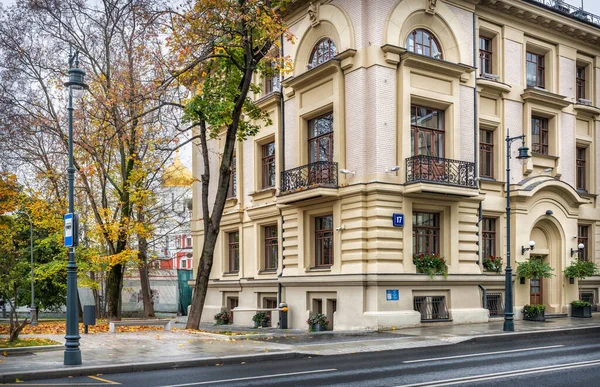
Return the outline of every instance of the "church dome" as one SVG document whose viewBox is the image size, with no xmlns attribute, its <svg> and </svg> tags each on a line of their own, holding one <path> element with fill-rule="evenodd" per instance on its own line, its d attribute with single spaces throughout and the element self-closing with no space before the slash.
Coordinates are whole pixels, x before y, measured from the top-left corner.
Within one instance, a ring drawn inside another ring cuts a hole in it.
<svg viewBox="0 0 600 387">
<path fill-rule="evenodd" d="M 191 171 L 181 163 L 177 151 L 174 162 L 168 167 L 166 169 L 162 177 L 163 186 L 168 187 L 186 187 L 191 185 L 193 181 L 193 177 Z"/>
</svg>

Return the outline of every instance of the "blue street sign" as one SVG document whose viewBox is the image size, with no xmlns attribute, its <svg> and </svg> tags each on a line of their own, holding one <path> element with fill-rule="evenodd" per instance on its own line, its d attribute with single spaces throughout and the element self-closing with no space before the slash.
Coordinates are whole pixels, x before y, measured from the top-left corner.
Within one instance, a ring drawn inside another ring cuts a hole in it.
<svg viewBox="0 0 600 387">
<path fill-rule="evenodd" d="M 64 245 L 67 247 L 72 247 L 74 238 L 73 239 L 74 231 L 74 222 L 73 218 L 74 218 L 72 213 L 69 213 L 64 215 Z"/>
<path fill-rule="evenodd" d="M 403 227 L 404 225 L 404 214 L 400 214 L 394 213 L 393 216 L 393 226 L 396 227 Z"/>
<path fill-rule="evenodd" d="M 399 299 L 399 290 L 397 289 L 394 289 L 390 290 L 386 290 L 386 300 L 389 301 L 398 301 Z"/>
</svg>

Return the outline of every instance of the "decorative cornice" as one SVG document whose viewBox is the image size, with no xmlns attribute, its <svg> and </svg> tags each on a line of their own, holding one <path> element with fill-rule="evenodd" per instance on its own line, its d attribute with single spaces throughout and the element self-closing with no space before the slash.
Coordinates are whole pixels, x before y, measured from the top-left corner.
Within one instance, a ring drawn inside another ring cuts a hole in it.
<svg viewBox="0 0 600 387">
<path fill-rule="evenodd" d="M 286 98 L 294 95 L 296 90 L 298 90 L 306 86 L 314 83 L 315 79 L 334 74 L 337 72 L 341 71 L 340 61 L 336 57 L 299 75 L 286 79 L 282 82 L 283 86 L 290 89 L 285 91 Z"/>
<path fill-rule="evenodd" d="M 533 102 L 538 103 L 558 109 L 562 109 L 570 105 L 572 102 L 567 101 L 565 96 L 559 95 L 543 89 L 535 88 L 526 88 L 521 96 L 522 99 L 526 102 Z"/>
<path fill-rule="evenodd" d="M 460 82 L 467 82 L 469 79 L 469 74 L 475 71 L 474 67 L 459 63 L 455 63 L 417 54 L 409 51 L 405 51 L 400 56 L 402 61 L 406 66 L 428 70 L 434 72 L 451 76 L 456 78 L 460 78 Z"/>
<path fill-rule="evenodd" d="M 576 112 L 581 114 L 588 115 L 596 117 L 596 116 L 600 115 L 600 108 L 599 108 L 595 106 L 583 104 L 574 104 L 573 107 Z"/>
<path fill-rule="evenodd" d="M 505 83 L 485 78 L 477 78 L 476 82 L 479 91 L 483 94 L 502 95 L 502 94 L 510 92 L 511 86 Z"/>
<path fill-rule="evenodd" d="M 600 44 L 600 28 L 580 20 L 558 13 L 532 1 L 512 0 L 481 0 L 479 7 L 484 6 L 488 7 L 497 12 L 501 12 L 507 15 L 511 18 L 520 19 L 528 23 L 538 25 L 549 30 L 551 30 L 560 35 L 566 35 L 578 40 L 597 46 Z"/>
</svg>

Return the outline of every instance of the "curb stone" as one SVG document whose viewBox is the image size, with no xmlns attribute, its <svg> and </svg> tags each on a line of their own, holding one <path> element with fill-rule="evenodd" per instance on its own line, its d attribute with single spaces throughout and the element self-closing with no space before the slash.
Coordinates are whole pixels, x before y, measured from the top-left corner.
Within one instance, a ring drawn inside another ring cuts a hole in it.
<svg viewBox="0 0 600 387">
<path fill-rule="evenodd" d="M 11 383 L 18 379 L 24 381 L 40 379 L 86 376 L 100 374 L 109 374 L 171 369 L 205 366 L 220 364 L 230 364 L 244 362 L 256 362 L 268 360 L 282 360 L 298 358 L 313 357 L 318 355 L 307 355 L 297 352 L 280 352 L 278 353 L 252 354 L 253 355 L 211 357 L 207 358 L 170 361 L 138 363 L 111 364 L 90 366 L 68 367 L 57 369 L 34 371 L 25 371 L 0 374 L 0 383 Z"/>
<path fill-rule="evenodd" d="M 56 344 L 58 345 L 36 346 L 23 347 L 9 348 L 0 348 L 0 354 L 7 353 L 8 355 L 18 353 L 39 352 L 56 351 L 65 349 L 64 345 Z"/>
<path fill-rule="evenodd" d="M 600 325 L 591 326 L 570 328 L 562 328 L 527 331 L 522 331 L 502 333 L 479 335 L 472 335 L 468 341 L 477 342 L 502 341 L 509 341 L 515 338 L 515 336 L 534 335 L 539 337 L 561 335 L 568 335 L 589 332 L 593 332 L 600 331 Z"/>
</svg>

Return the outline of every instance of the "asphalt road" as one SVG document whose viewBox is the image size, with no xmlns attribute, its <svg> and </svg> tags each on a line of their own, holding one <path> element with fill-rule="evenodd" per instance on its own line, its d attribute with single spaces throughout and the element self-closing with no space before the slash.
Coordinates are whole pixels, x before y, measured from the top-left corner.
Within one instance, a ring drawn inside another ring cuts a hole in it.
<svg viewBox="0 0 600 387">
<path fill-rule="evenodd" d="M 105 385 L 182 387 L 197 386 L 436 386 L 600 386 L 600 333 L 562 335 L 547 337 L 530 337 L 524 336 L 499 342 L 491 339 L 445 346 L 336 356 L 315 357 L 254 363 L 222 365 L 121 374 L 115 374 L 15 383 L 20 386 L 35 385 L 101 386 Z"/>
</svg>

